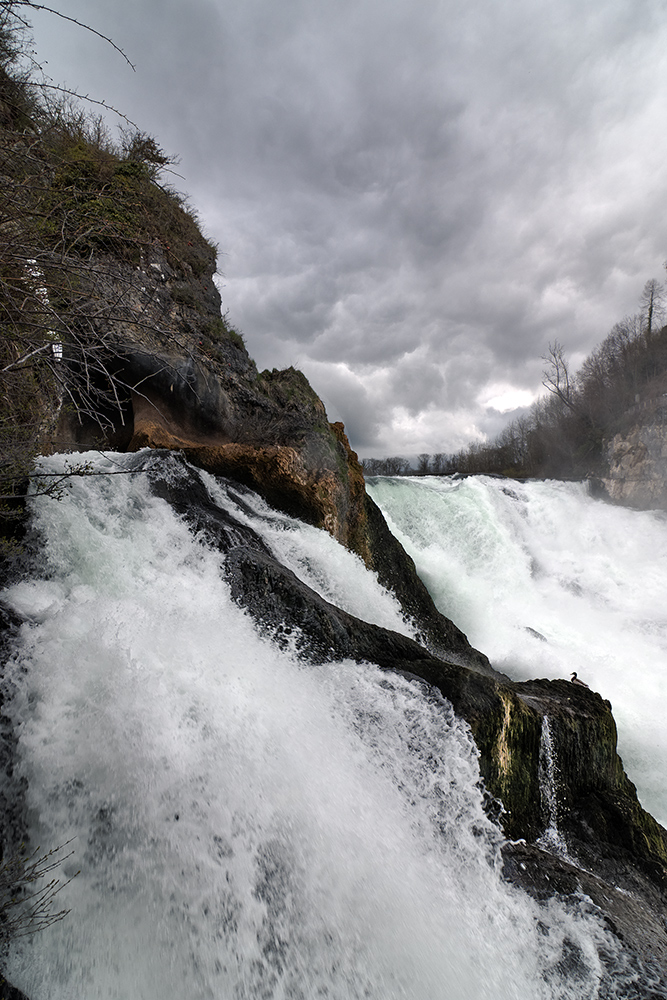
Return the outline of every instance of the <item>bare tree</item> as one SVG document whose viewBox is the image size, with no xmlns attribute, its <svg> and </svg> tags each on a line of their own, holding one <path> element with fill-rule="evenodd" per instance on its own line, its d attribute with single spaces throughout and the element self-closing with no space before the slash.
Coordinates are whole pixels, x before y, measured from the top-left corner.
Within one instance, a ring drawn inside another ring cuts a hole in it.
<svg viewBox="0 0 667 1000">
<path fill-rule="evenodd" d="M 448 455 L 445 453 L 436 453 L 432 455 L 431 464 L 431 470 L 434 475 L 441 475 L 444 473 L 447 463 Z"/>
<path fill-rule="evenodd" d="M 648 341 L 652 340 L 651 339 L 655 322 L 663 313 L 664 289 L 662 284 L 655 279 L 649 279 L 645 285 L 640 300 L 641 315 L 643 328 Z"/>
<path fill-rule="evenodd" d="M 54 906 L 57 895 L 79 872 L 63 882 L 57 877 L 53 877 L 52 873 L 71 857 L 73 852 L 63 855 L 62 851 L 69 845 L 65 844 L 42 855 L 39 848 L 30 855 L 26 855 L 20 851 L 10 854 L 0 862 L 0 943 L 5 943 L 16 938 L 35 933 L 60 921 L 70 912 L 66 909 L 55 911 Z"/>
<path fill-rule="evenodd" d="M 24 0 L 0 0 L 0 321 L 0 501 L 20 494 L 33 457 L 49 436 L 55 413 L 68 408 L 75 419 L 107 434 L 128 422 L 130 392 L 143 393 L 142 385 L 128 385 L 124 370 L 127 339 L 150 344 L 156 356 L 193 356 L 207 368 L 212 365 L 188 339 L 180 336 L 166 318 L 175 304 L 147 278 L 152 268 L 165 269 L 184 286 L 208 272 L 216 257 L 216 249 L 205 241 L 181 197 L 160 181 L 160 171 L 172 161 L 150 136 L 137 130 L 124 132 L 121 146 L 113 143 L 102 120 L 84 112 L 50 84 L 48 94 L 33 78 L 24 57 L 27 28 L 24 12 L 52 9 Z M 0 503 L 0 516 L 12 513 Z"/>
<path fill-rule="evenodd" d="M 371 457 L 363 458 L 361 462 L 364 475 L 367 476 L 374 476 L 382 474 L 381 470 L 382 460 Z"/>
<path fill-rule="evenodd" d="M 363 470 L 365 475 L 374 476 L 395 476 L 408 474 L 410 467 L 409 460 L 398 456 L 381 459 L 375 458 L 365 458 L 362 463 Z"/>
<path fill-rule="evenodd" d="M 547 355 L 542 357 L 547 366 L 543 373 L 543 386 L 560 400 L 569 410 L 576 411 L 576 406 L 574 400 L 574 380 L 570 374 L 568 364 L 564 354 L 564 347 L 556 340 L 553 344 L 549 344 Z"/>
</svg>

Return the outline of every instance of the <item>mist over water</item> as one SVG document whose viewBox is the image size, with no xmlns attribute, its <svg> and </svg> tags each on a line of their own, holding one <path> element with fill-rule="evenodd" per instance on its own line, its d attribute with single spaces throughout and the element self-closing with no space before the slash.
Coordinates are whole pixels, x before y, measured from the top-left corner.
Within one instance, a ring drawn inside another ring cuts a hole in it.
<svg viewBox="0 0 667 1000">
<path fill-rule="evenodd" d="M 430 477 L 415 479 L 371 479 L 368 491 L 383 511 L 393 532 L 412 556 L 438 607 L 466 633 L 471 643 L 489 656 L 495 667 L 517 680 L 541 677 L 569 679 L 572 671 L 611 702 L 619 733 L 619 753 L 644 805 L 663 825 L 667 825 L 667 730 L 664 724 L 667 682 L 667 519 L 662 512 L 640 512 L 613 506 L 589 496 L 586 484 L 545 481 L 518 483 L 486 477 L 472 477 L 462 480 Z"/>
<path fill-rule="evenodd" d="M 195 536 L 140 475 L 75 480 L 66 501 L 34 500 L 34 521 L 41 552 L 34 578 L 8 590 L 3 598 L 27 619 L 7 680 L 18 737 L 19 773 L 27 779 L 27 818 L 31 843 L 49 849 L 74 838 L 65 874 L 82 871 L 63 891 L 60 905 L 72 909 L 66 920 L 12 948 L 8 973 L 32 1000 L 206 1000 L 277 1000 L 319 998 L 382 1000 L 538 1000 L 627 996 L 622 955 L 587 902 L 568 908 L 553 900 L 543 908 L 500 878 L 500 833 L 483 812 L 476 752 L 467 728 L 442 699 L 373 666 L 337 662 L 314 667 L 278 647 L 233 603 L 221 572 L 223 557 Z M 325 577 L 333 542 L 323 531 L 317 535 L 253 500 L 245 512 L 293 565 L 352 608 L 358 603 L 371 618 L 402 620 L 389 595 L 346 553 Z M 238 507 L 234 491 L 204 476 L 216 501 Z M 91 457 L 99 471 L 112 471 L 129 456 Z M 58 455 L 44 462 L 48 470 L 63 467 Z"/>
</svg>

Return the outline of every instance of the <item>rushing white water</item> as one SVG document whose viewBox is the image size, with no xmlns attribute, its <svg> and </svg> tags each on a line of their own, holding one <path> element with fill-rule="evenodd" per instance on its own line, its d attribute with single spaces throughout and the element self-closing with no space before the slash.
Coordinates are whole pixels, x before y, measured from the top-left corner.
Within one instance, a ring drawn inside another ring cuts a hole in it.
<svg viewBox="0 0 667 1000">
<path fill-rule="evenodd" d="M 66 501 L 34 500 L 35 525 L 42 538 L 43 565 L 36 578 L 13 587 L 3 598 L 28 619 L 10 672 L 20 771 L 26 778 L 31 843 L 46 849 L 75 838 L 65 874 L 80 867 L 81 873 L 63 890 L 61 904 L 72 908 L 66 920 L 12 948 L 9 977 L 34 1000 L 206 1000 L 286 1000 L 292 998 L 451 1000 L 588 998 L 627 995 L 620 971 L 611 982 L 598 958 L 622 962 L 601 922 L 585 903 L 569 909 L 554 901 L 544 908 L 504 882 L 499 873 L 500 834 L 483 813 L 476 754 L 469 733 L 445 703 L 398 677 L 352 662 L 311 667 L 273 645 L 232 601 L 221 573 L 222 556 L 195 537 L 141 475 L 75 480 Z M 309 561 L 317 540 L 294 525 L 288 544 L 295 564 L 324 567 L 331 540 L 320 532 L 321 552 Z M 354 604 L 356 569 L 322 584 Z M 122 455 L 109 460 L 91 457 L 99 471 L 112 470 Z M 378 593 L 378 616 L 388 614 L 386 598 Z M 366 580 L 361 589 L 367 602 L 375 584 Z M 44 464 L 59 469 L 57 456 Z"/>
<path fill-rule="evenodd" d="M 542 800 L 542 809 L 545 815 L 545 829 L 540 842 L 547 848 L 562 857 L 569 858 L 566 843 L 560 831 L 559 826 L 558 786 L 560 778 L 549 717 L 544 715 L 542 721 L 539 768 L 540 778 L 540 792 Z"/>
<path fill-rule="evenodd" d="M 572 670 L 612 703 L 619 734 L 619 753 L 644 805 L 663 825 L 667 825 L 667 728 L 663 722 L 667 690 L 667 522 L 663 513 L 635 511 L 612 506 L 589 496 L 586 484 L 549 481 L 515 483 L 488 477 L 473 477 L 463 480 L 430 477 L 418 479 L 374 479 L 367 485 L 393 530 L 413 558 L 438 607 L 466 632 L 472 644 L 486 653 L 497 668 L 518 680 L 538 677 L 569 678 Z"/>
<path fill-rule="evenodd" d="M 271 508 L 255 493 L 243 493 L 242 502 L 237 496 L 235 490 L 221 486 L 214 477 L 206 473 L 200 474 L 212 497 L 221 508 L 229 511 L 242 523 L 248 524 L 262 537 L 278 560 L 325 600 L 365 621 L 414 637 L 417 630 L 404 615 L 395 596 L 380 586 L 375 575 L 368 572 L 362 560 L 319 529 L 289 517 Z"/>
</svg>

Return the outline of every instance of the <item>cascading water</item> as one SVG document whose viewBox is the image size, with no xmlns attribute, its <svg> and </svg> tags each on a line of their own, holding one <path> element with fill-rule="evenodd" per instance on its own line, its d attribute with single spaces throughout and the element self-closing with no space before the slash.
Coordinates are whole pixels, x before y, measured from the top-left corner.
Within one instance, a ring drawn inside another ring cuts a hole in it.
<svg viewBox="0 0 667 1000">
<path fill-rule="evenodd" d="M 563 857 L 568 857 L 567 847 L 559 828 L 558 817 L 558 771 L 549 716 L 544 715 L 542 721 L 539 767 L 540 781 L 540 791 L 545 821 L 545 829 L 541 839 L 542 844 L 548 849 Z"/>
<path fill-rule="evenodd" d="M 437 605 L 464 630 L 472 644 L 487 653 L 496 668 L 517 680 L 541 677 L 568 679 L 573 670 L 612 704 L 619 735 L 619 751 L 644 807 L 667 826 L 667 729 L 664 724 L 664 707 L 667 694 L 667 520 L 662 512 L 641 512 L 613 506 L 590 497 L 586 484 L 551 481 L 515 482 L 487 477 L 471 477 L 464 480 L 428 477 L 416 479 L 372 479 L 367 486 L 393 531 L 414 560 Z"/>
<path fill-rule="evenodd" d="M 17 771 L 27 782 L 25 808 L 31 844 L 47 849 L 71 840 L 74 853 L 63 874 L 82 869 L 61 895 L 71 913 L 64 921 L 11 947 L 8 976 L 34 1000 L 181 1000 L 286 1000 L 290 998 L 454 1000 L 627 997 L 632 973 L 623 974 L 623 954 L 588 904 L 566 907 L 554 900 L 541 906 L 502 880 L 500 872 L 500 833 L 483 812 L 475 747 L 465 726 L 442 700 L 397 676 L 351 662 L 310 666 L 276 645 L 233 603 L 221 572 L 223 556 L 193 535 L 142 474 L 75 480 L 66 500 L 34 499 L 34 523 L 41 554 L 34 578 L 11 588 L 3 597 L 26 620 L 7 678 L 18 741 Z M 329 538 L 270 512 L 256 499 L 257 528 L 327 592 L 383 621 L 402 617 L 372 576 Z M 89 457 L 98 472 L 115 471 L 128 456 Z M 214 499 L 234 505 L 223 484 L 207 479 Z M 324 579 L 333 552 L 346 566 Z M 63 468 L 58 456 L 44 461 L 48 471 Z"/>
</svg>

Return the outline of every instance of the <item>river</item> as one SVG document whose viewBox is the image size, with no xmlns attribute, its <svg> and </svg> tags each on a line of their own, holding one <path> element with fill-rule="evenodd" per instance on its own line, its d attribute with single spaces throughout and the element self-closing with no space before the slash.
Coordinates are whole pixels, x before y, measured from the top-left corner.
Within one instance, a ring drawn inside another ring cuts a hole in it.
<svg viewBox="0 0 667 1000">
<path fill-rule="evenodd" d="M 539 904 L 500 877 L 502 835 L 483 812 L 476 749 L 466 726 L 440 697 L 376 667 L 348 662 L 310 665 L 233 603 L 223 572 L 224 555 L 193 534 L 183 519 L 151 490 L 151 475 L 170 475 L 169 457 L 89 454 L 97 477 L 74 479 L 64 500 L 33 499 L 33 574 L 4 593 L 3 600 L 25 619 L 5 680 L 8 710 L 18 737 L 16 777 L 26 783 L 25 820 L 31 846 L 47 850 L 71 841 L 60 877 L 74 876 L 57 898 L 70 914 L 43 932 L 14 942 L 7 964 L 9 978 L 33 1000 L 400 1000 L 540 1000 L 629 997 L 633 977 L 617 944 L 588 902 Z M 511 495 L 495 482 L 375 481 L 371 490 L 416 558 L 440 605 L 499 666 L 520 676 L 575 668 L 607 693 L 604 658 L 637 669 L 662 636 L 648 602 L 635 601 L 649 627 L 632 618 L 623 653 L 609 636 L 603 648 L 574 642 L 587 619 L 609 623 L 631 612 L 621 611 L 624 568 L 602 567 L 606 523 L 651 525 L 652 538 L 625 542 L 625 549 L 644 547 L 647 572 L 665 525 L 660 519 L 594 505 L 579 487 L 513 486 Z M 269 509 L 259 497 L 240 499 L 226 482 L 196 471 L 216 502 L 254 526 L 284 563 L 324 596 L 368 621 L 412 633 L 396 602 L 359 561 L 326 534 Z M 582 538 L 584 512 L 598 561 L 593 568 L 558 536 L 527 551 L 520 526 L 534 539 L 538 508 L 543 519 Z M 60 471 L 63 457 L 43 459 L 42 471 Z M 545 634 L 545 643 L 525 631 L 526 625 Z"/>
</svg>

